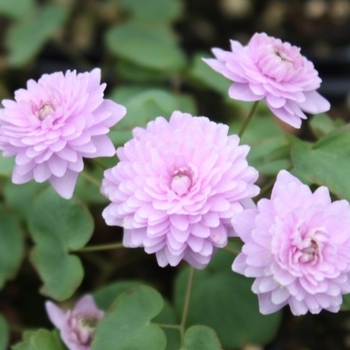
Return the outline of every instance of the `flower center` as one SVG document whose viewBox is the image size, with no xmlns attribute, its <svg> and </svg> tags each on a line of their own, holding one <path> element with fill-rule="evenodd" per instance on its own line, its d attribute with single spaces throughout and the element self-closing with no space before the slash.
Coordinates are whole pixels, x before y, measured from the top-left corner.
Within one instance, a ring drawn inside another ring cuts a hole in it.
<svg viewBox="0 0 350 350">
<path fill-rule="evenodd" d="M 304 248 L 303 248 L 300 250 L 301 254 L 299 260 L 301 262 L 306 262 L 313 261 L 317 260 L 317 258 L 319 251 L 317 242 L 315 240 L 311 239 L 310 243 Z"/>
<path fill-rule="evenodd" d="M 187 193 L 190 188 L 192 184 L 192 177 L 188 170 L 185 168 L 181 168 L 174 172 L 171 182 L 170 186 L 172 191 L 176 193 L 179 197 Z"/>
<path fill-rule="evenodd" d="M 282 61 L 287 62 L 291 62 L 291 61 L 287 55 L 283 52 L 279 50 L 277 49 L 279 48 L 274 48 L 274 54 L 282 60 Z"/>
<path fill-rule="evenodd" d="M 52 105 L 47 103 L 44 103 L 41 107 L 37 113 L 37 117 L 42 121 L 49 115 L 52 115 L 55 110 L 54 109 Z"/>
<path fill-rule="evenodd" d="M 74 326 L 74 331 L 76 339 L 75 340 L 79 342 L 81 344 L 88 345 L 92 342 L 95 329 L 99 320 L 98 318 L 91 316 L 79 316 L 73 318 L 72 322 Z"/>
</svg>

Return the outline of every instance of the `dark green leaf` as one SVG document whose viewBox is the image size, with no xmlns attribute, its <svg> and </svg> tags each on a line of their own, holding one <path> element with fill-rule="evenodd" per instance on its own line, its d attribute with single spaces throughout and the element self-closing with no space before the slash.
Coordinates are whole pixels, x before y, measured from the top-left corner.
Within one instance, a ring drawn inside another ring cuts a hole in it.
<svg viewBox="0 0 350 350">
<path fill-rule="evenodd" d="M 50 5 L 43 6 L 34 16 L 26 17 L 12 26 L 9 30 L 5 39 L 6 45 L 9 51 L 9 65 L 18 67 L 25 64 L 35 57 L 45 43 L 59 27 L 63 25 L 68 16 L 67 11 L 61 6 L 54 4 L 48 4 Z"/>
<path fill-rule="evenodd" d="M 0 350 L 6 350 L 7 348 L 9 338 L 8 329 L 7 325 L 3 317 L 0 314 Z"/>
<path fill-rule="evenodd" d="M 174 20 L 178 18 L 181 12 L 182 8 L 182 2 L 178 0 L 161 0 L 163 1 L 155 0 L 121 0 L 120 5 L 126 10 L 130 12 L 132 16 L 136 19 L 145 20 L 166 21 L 170 21 Z"/>
<path fill-rule="evenodd" d="M 27 1 L 19 0 L 1 0 L 0 3 L 0 15 L 3 15 L 11 17 L 15 19 L 17 19 L 26 15 L 30 14 L 33 10 L 35 6 L 35 4 L 34 0 L 25 0 Z"/>
<path fill-rule="evenodd" d="M 105 317 L 101 320 L 96 328 L 95 338 L 92 344 L 92 350 L 127 350 L 131 349 L 144 350 L 164 350 L 166 346 L 166 338 L 164 333 L 158 326 L 150 324 L 150 320 L 156 316 L 161 310 L 163 306 L 163 301 L 161 295 L 152 288 L 144 286 L 139 286 L 120 295 L 110 308 Z"/>
<path fill-rule="evenodd" d="M 320 138 L 331 132 L 344 125 L 345 123 L 343 120 L 339 119 L 335 120 L 330 117 L 326 114 L 319 114 L 312 116 L 312 117 L 309 124 L 311 128 L 311 129 L 317 138 Z"/>
<path fill-rule="evenodd" d="M 77 257 L 68 253 L 81 248 L 88 242 L 92 234 L 94 226 L 93 219 L 89 211 L 81 202 L 74 198 L 69 201 L 62 198 L 50 187 L 34 199 L 29 218 L 29 229 L 34 241 L 36 245 L 31 254 L 31 260 L 36 267 L 44 283 L 40 292 L 57 300 L 62 300 L 66 299 L 72 295 L 81 282 L 83 277 L 83 270 L 81 260 Z"/>
<path fill-rule="evenodd" d="M 128 22 L 121 25 L 112 27 L 106 34 L 106 42 L 107 46 L 111 52 L 135 64 L 157 70 L 177 71 L 183 67 L 185 63 L 185 57 L 183 53 L 177 45 L 175 36 L 167 25 L 151 22 L 141 23 L 143 22 Z"/>
<path fill-rule="evenodd" d="M 264 344 L 271 340 L 275 335 L 279 326 L 281 316 L 280 312 L 267 316 L 261 315 L 258 308 L 258 303 L 257 296 L 251 292 L 251 288 L 252 280 L 232 272 L 231 267 L 233 256 L 226 252 L 218 251 L 209 266 L 205 270 L 195 271 L 193 288 L 191 297 L 187 322 L 187 326 L 198 325 L 204 325 L 214 329 L 223 347 L 231 349 L 239 347 L 246 343 Z M 177 278 L 175 284 L 175 303 L 179 316 L 182 312 L 188 277 L 188 269 L 184 269 Z"/>
<path fill-rule="evenodd" d="M 293 143 L 291 151 L 292 161 L 294 165 L 296 173 L 303 179 L 314 184 L 327 186 L 329 190 L 340 198 L 350 200 L 350 187 L 348 183 L 348 175 L 350 172 L 350 134 L 347 129 L 338 130 L 326 135 L 313 145 L 301 141 Z"/>
<path fill-rule="evenodd" d="M 56 331 L 51 332 L 47 330 L 43 329 L 39 329 L 38 331 L 34 332 L 25 332 L 23 338 L 21 342 L 12 347 L 12 350 L 65 350 L 67 349 L 60 339 L 60 337 Z"/>
<path fill-rule="evenodd" d="M 189 328 L 186 332 L 185 337 L 185 346 L 182 350 L 222 350 L 219 340 L 214 330 L 208 327 L 204 326 L 194 326 Z"/>
<path fill-rule="evenodd" d="M 0 220 L 1 224 L 0 237 L 0 288 L 2 288 L 5 283 L 5 281 L 13 276 L 19 267 L 22 260 L 24 246 L 22 233 L 18 222 L 14 216 L 7 212 L 4 208 L 0 207 Z"/>
</svg>

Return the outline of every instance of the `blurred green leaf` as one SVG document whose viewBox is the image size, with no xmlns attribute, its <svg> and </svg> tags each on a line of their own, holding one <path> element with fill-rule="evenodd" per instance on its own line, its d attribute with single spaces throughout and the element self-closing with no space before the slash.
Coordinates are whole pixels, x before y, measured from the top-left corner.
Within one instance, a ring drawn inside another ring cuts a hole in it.
<svg viewBox="0 0 350 350">
<path fill-rule="evenodd" d="M 57 331 L 50 332 L 50 331 L 43 329 L 39 329 L 38 331 L 32 332 L 25 332 L 23 336 L 23 340 L 19 343 L 12 347 L 12 350 L 67 350 L 66 346 L 63 344 Z"/>
<path fill-rule="evenodd" d="M 237 348 L 246 343 L 264 344 L 270 341 L 275 335 L 278 329 L 281 318 L 281 311 L 268 316 L 261 315 L 258 308 L 258 303 L 257 296 L 251 292 L 251 288 L 252 280 L 232 272 L 231 267 L 233 259 L 231 254 L 222 251 L 218 251 L 210 264 L 205 270 L 195 271 L 194 280 L 189 309 L 187 324 L 189 326 L 201 324 L 210 327 L 214 329 L 221 343 L 224 348 Z M 179 316 L 182 312 L 187 283 L 189 269 L 185 268 L 177 277 L 175 284 L 175 303 Z"/>
<path fill-rule="evenodd" d="M 68 254 L 72 251 L 80 249 L 87 243 L 91 236 L 94 228 L 94 224 L 93 219 L 88 209 L 79 201 L 75 198 L 68 201 L 62 198 L 50 187 L 49 187 L 34 199 L 29 218 L 29 230 L 36 245 L 31 253 L 31 259 L 38 271 L 44 283 L 41 289 L 41 293 L 57 300 L 65 300 L 73 294 L 82 281 L 84 271 L 80 259 L 76 256 Z"/>
<path fill-rule="evenodd" d="M 12 175 L 13 170 L 15 162 L 15 157 L 3 157 L 1 153 L 0 155 L 0 176 L 9 177 L 13 176 Z"/>
<path fill-rule="evenodd" d="M 222 95 L 227 95 L 229 87 L 232 85 L 232 81 L 231 81 L 215 71 L 202 60 L 202 58 L 213 58 L 207 53 L 196 53 L 193 59 L 193 62 L 191 68 L 188 72 L 190 81 L 198 83 L 210 88 Z"/>
<path fill-rule="evenodd" d="M 139 286 L 120 295 L 111 307 L 105 316 L 99 323 L 96 328 L 95 338 L 92 344 L 92 350 L 126 350 L 130 349 L 147 350 L 161 350 L 165 349 L 166 343 L 166 338 L 164 333 L 158 326 L 150 324 L 150 320 L 160 312 L 163 306 L 163 301 L 161 295 L 152 288 L 144 286 Z"/>
<path fill-rule="evenodd" d="M 19 185 L 18 184 L 14 184 L 9 179 L 4 186 L 4 194 L 6 205 L 10 207 L 17 214 L 23 219 L 27 218 L 29 214 L 28 208 L 30 208 L 32 204 L 33 198 L 37 193 L 48 187 L 48 183 L 38 183 L 34 181 Z"/>
<path fill-rule="evenodd" d="M 9 338 L 8 329 L 7 323 L 6 322 L 2 316 L 1 314 L 0 317 L 0 350 L 5 350 L 9 347 L 7 347 Z"/>
<path fill-rule="evenodd" d="M 155 0 L 120 0 L 120 6 L 131 13 L 132 17 L 136 19 L 143 20 L 166 21 L 172 21 L 176 19 L 180 16 L 183 5 L 182 1 L 176 0 L 161 0 L 163 1 Z"/>
<path fill-rule="evenodd" d="M 105 37 L 107 46 L 112 53 L 135 64 L 156 70 L 178 71 L 185 65 L 185 57 L 183 53 L 177 45 L 175 35 L 167 25 L 151 22 L 144 23 L 131 21 L 121 25 L 115 26 L 108 30 Z"/>
<path fill-rule="evenodd" d="M 175 109 L 177 109 L 178 103 L 175 97 L 166 91 L 158 89 L 151 90 L 148 90 L 132 97 L 126 94 L 123 95 L 126 100 L 122 101 L 115 92 L 113 95 L 119 103 L 123 104 L 127 109 L 127 115 L 118 123 L 114 126 L 109 134 L 109 136 L 115 145 L 121 145 L 131 139 L 132 135 L 131 131 L 136 127 L 145 127 L 148 122 L 159 116 L 164 116 L 167 120 Z"/>
<path fill-rule="evenodd" d="M 17 22 L 12 26 L 11 26 L 6 34 L 5 43 L 9 51 L 9 56 L 8 58 L 10 66 L 19 67 L 29 62 L 40 50 L 45 43 L 54 33 L 58 29 L 62 26 L 68 17 L 68 12 L 61 6 L 54 4 L 49 4 L 41 7 L 35 14 L 35 15 Z"/>
<path fill-rule="evenodd" d="M 185 337 L 185 347 L 180 350 L 187 350 L 222 350 L 222 348 L 218 338 L 214 330 L 208 327 L 204 326 L 194 326 L 189 328 L 186 332 Z"/>
<path fill-rule="evenodd" d="M 24 247 L 23 236 L 18 222 L 15 217 L 5 210 L 4 208 L 0 207 L 0 221 L 1 225 L 0 236 L 0 288 L 2 288 L 5 283 L 7 279 L 13 277 L 19 267 L 22 260 Z"/>
<path fill-rule="evenodd" d="M 340 119 L 335 120 L 326 114 L 318 114 L 311 117 L 309 124 L 312 131 L 317 138 L 320 138 L 333 131 L 344 125 L 345 125 L 345 121 Z"/>
<path fill-rule="evenodd" d="M 12 18 L 17 19 L 29 14 L 34 10 L 35 6 L 35 1 L 33 0 L 1 0 L 0 3 L 0 15 L 4 15 Z"/>
<path fill-rule="evenodd" d="M 350 200 L 350 188 L 349 184 L 350 162 L 350 134 L 347 128 L 340 130 L 336 130 L 326 135 L 313 145 L 300 141 L 293 143 L 291 150 L 291 157 L 297 174 L 307 181 L 314 184 L 327 186 L 331 192 L 335 194 L 338 198 Z"/>
</svg>

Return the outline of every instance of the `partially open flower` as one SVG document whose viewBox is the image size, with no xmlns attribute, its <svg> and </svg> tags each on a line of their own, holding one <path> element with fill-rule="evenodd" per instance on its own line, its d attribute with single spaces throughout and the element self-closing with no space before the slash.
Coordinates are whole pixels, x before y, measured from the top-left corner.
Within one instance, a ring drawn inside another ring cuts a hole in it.
<svg viewBox="0 0 350 350">
<path fill-rule="evenodd" d="M 70 350 L 90 350 L 90 346 L 93 340 L 95 329 L 98 322 L 104 316 L 104 312 L 98 309 L 91 295 L 85 295 L 78 301 L 73 310 L 64 311 L 50 301 L 46 302 L 46 308 L 49 318 L 56 328 L 60 330 L 61 339 Z"/>
<path fill-rule="evenodd" d="M 238 41 L 231 41 L 231 51 L 226 51 L 216 48 L 212 50 L 217 59 L 203 59 L 209 66 L 234 82 L 229 89 L 229 96 L 234 99 L 245 101 L 258 101 L 264 99 L 267 105 L 276 116 L 293 127 L 300 128 L 302 119 L 306 119 L 304 112 L 315 114 L 328 111 L 330 107 L 330 103 L 316 91 L 320 86 L 321 80 L 312 63 L 300 54 L 300 49 L 288 43 L 262 33 L 256 33 L 251 39 L 247 46 L 242 46 Z"/>
<path fill-rule="evenodd" d="M 262 199 L 258 202 L 257 209 L 247 210 L 236 215 L 232 220 L 233 227 L 238 235 L 245 243 L 240 254 L 236 258 L 232 266 L 233 270 L 246 276 L 256 278 L 252 287 L 253 292 L 258 295 L 260 310 L 263 314 L 270 314 L 280 309 L 285 305 L 289 305 L 293 314 L 301 315 L 307 312 L 318 313 L 323 309 L 333 312 L 339 311 L 342 300 L 342 294 L 350 293 L 350 206 L 347 201 L 341 200 L 332 202 L 327 187 L 320 187 L 313 194 L 309 187 L 303 184 L 288 172 L 283 170 L 279 174 L 275 183 L 270 200 Z"/>
<path fill-rule="evenodd" d="M 204 268 L 210 261 L 217 248 L 224 247 L 227 243 L 228 236 L 233 234 L 230 218 L 252 203 L 252 198 L 259 193 L 259 188 L 253 183 L 257 180 L 258 172 L 248 165 L 246 158 L 249 151 L 249 146 L 239 146 L 240 138 L 236 135 L 227 136 L 228 126 L 211 122 L 207 117 L 193 117 L 189 114 L 174 111 L 169 122 L 160 117 L 148 124 L 146 129 L 136 128 L 133 132 L 134 138 L 116 151 L 120 161 L 114 168 L 106 170 L 102 184 L 102 193 L 113 202 L 102 212 L 108 225 L 116 225 L 124 227 L 124 237 L 123 242 L 126 247 L 144 247 L 147 253 L 156 253 L 159 266 L 176 265 L 183 259 L 197 268 Z"/>
<path fill-rule="evenodd" d="M 69 71 L 43 75 L 37 82 L 29 80 L 27 84 L 27 89 L 20 89 L 15 92 L 15 101 L 9 100 L 2 100 L 4 108 L 0 110 L 0 147 L 5 157 L 16 156 L 15 165 L 11 180 L 17 184 L 25 183 L 33 179 L 38 182 L 49 181 L 58 193 L 66 199 L 72 197 L 78 174 L 84 167 L 83 158 L 91 158 L 115 155 L 115 148 L 106 134 L 126 113 L 126 108 L 108 99 L 103 99 L 103 94 L 106 84 L 100 84 L 101 69 L 94 69 L 93 71 L 79 74 Z"/>
</svg>

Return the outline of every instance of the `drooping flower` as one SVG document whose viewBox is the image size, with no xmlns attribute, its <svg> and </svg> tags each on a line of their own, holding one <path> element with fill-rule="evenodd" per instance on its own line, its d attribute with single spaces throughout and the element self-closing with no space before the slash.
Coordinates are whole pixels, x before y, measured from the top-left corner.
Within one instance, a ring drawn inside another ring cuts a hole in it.
<svg viewBox="0 0 350 350">
<path fill-rule="evenodd" d="M 78 74 L 74 71 L 60 72 L 44 75 L 36 82 L 30 79 L 27 84 L 27 89 L 20 89 L 15 92 L 15 101 L 6 99 L 1 102 L 5 108 L 0 109 L 0 147 L 5 157 L 16 156 L 14 170 L 12 176 L 12 181 L 17 184 L 25 183 L 33 179 L 38 182 L 49 181 L 58 193 L 63 197 L 68 199 L 72 196 L 78 175 L 83 169 L 83 157 L 90 158 L 115 155 L 115 148 L 106 134 L 126 113 L 126 108 L 108 99 L 103 99 L 103 94 L 106 84 L 100 84 L 101 72 L 99 68 L 92 71 Z"/>
<path fill-rule="evenodd" d="M 102 193 L 113 202 L 102 212 L 108 225 L 118 225 L 124 228 L 123 244 L 127 247 L 143 247 L 148 254 L 155 253 L 160 266 L 176 266 L 183 259 L 197 268 L 204 268 L 209 262 L 216 249 L 226 246 L 228 236 L 233 234 L 230 221 L 231 217 L 253 203 L 251 198 L 259 193 L 259 188 L 253 184 L 258 176 L 258 172 L 247 164 L 246 157 L 249 150 L 249 146 L 239 146 L 239 137 L 235 135 L 227 136 L 228 126 L 211 122 L 207 117 L 193 117 L 189 114 L 174 111 L 168 123 L 162 116 L 153 121 L 149 122 L 146 129 L 136 128 L 132 131 L 134 138 L 116 151 L 120 161 L 114 168 L 106 170 L 102 184 Z"/>
<path fill-rule="evenodd" d="M 257 209 L 246 210 L 233 217 L 232 222 L 235 231 L 245 243 L 241 252 L 234 261 L 232 266 L 233 270 L 246 276 L 256 278 L 252 287 L 253 292 L 258 295 L 260 310 L 263 314 L 270 314 L 289 304 L 293 314 L 298 315 L 305 314 L 308 310 L 312 313 L 318 313 L 323 309 L 333 312 L 339 311 L 342 300 L 342 294 L 350 293 L 350 205 L 345 199 L 332 202 L 327 188 L 322 186 L 312 193 L 309 187 L 303 184 L 296 178 L 286 171 L 282 170 L 278 175 L 270 200 L 262 199 L 258 202 Z"/>
<path fill-rule="evenodd" d="M 90 350 L 90 346 L 93 340 L 95 330 L 96 326 L 100 319 L 102 319 L 104 315 L 104 311 L 98 309 L 92 296 L 90 295 L 85 295 L 77 302 L 73 310 L 64 311 L 51 301 L 46 302 L 45 307 L 50 320 L 59 331 L 62 340 L 69 350 Z"/>
<path fill-rule="evenodd" d="M 264 99 L 267 105 L 276 116 L 285 122 L 296 128 L 300 128 L 302 119 L 306 119 L 304 112 L 315 114 L 328 111 L 330 107 L 330 103 L 316 91 L 320 87 L 321 81 L 317 72 L 314 68 L 313 63 L 300 54 L 300 48 L 272 37 L 268 36 L 264 33 L 256 33 L 251 39 L 247 46 L 242 46 L 238 41 L 231 41 L 231 52 L 216 48 L 212 50 L 217 59 L 203 59 L 212 68 L 235 83 L 229 88 L 229 96 L 234 99 L 245 101 L 258 101 Z"/>
</svg>

